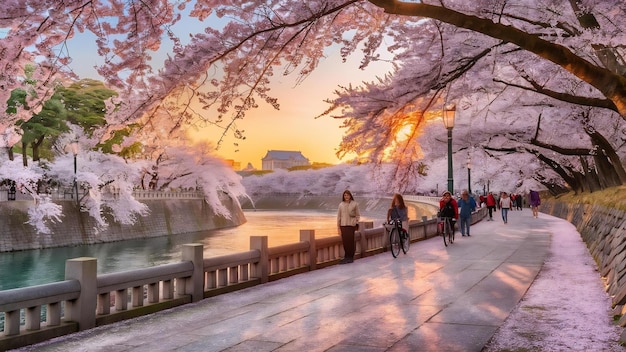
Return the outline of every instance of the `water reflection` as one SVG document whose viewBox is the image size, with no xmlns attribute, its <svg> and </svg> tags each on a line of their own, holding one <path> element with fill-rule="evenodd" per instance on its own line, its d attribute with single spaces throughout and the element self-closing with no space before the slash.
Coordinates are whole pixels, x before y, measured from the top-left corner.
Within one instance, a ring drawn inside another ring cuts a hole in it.
<svg viewBox="0 0 626 352">
<path fill-rule="evenodd" d="M 0 253 L 0 290 L 31 286 L 64 280 L 65 260 L 81 257 L 93 257 L 98 259 L 98 273 L 107 273 L 123 271 L 181 261 L 181 246 L 190 243 L 202 243 L 204 247 L 204 258 L 208 257 L 249 250 L 250 236 L 268 236 L 269 247 L 296 242 L 299 238 L 299 229 L 316 229 L 316 237 L 320 238 L 337 235 L 335 211 L 313 210 L 298 210 L 296 211 L 245 211 L 247 222 L 239 227 L 185 234 L 90 245 L 4 253 Z M 362 215 L 362 221 L 373 221 L 375 226 L 382 224 L 385 215 L 378 211 L 369 213 L 365 211 Z M 416 210 L 411 208 L 409 214 L 411 218 L 417 218 Z"/>
<path fill-rule="evenodd" d="M 313 211 L 256 211 L 246 212 L 247 222 L 239 227 L 185 234 L 90 245 L 14 252 L 0 253 L 0 290 L 31 286 L 63 280 L 66 260 L 81 257 L 93 257 L 98 259 L 98 273 L 106 273 L 122 271 L 180 261 L 182 245 L 190 243 L 202 243 L 204 247 L 204 256 L 207 257 L 249 250 L 249 237 L 255 235 L 266 235 L 270 246 L 292 243 L 298 241 L 300 229 L 315 229 L 317 237 L 335 236 L 335 212 Z M 365 217 L 365 222 L 370 218 Z"/>
</svg>

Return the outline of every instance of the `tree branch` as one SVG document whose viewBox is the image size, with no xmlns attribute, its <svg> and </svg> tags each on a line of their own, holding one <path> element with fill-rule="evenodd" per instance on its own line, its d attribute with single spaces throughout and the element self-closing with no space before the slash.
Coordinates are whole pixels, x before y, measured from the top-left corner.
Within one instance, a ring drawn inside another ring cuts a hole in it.
<svg viewBox="0 0 626 352">
<path fill-rule="evenodd" d="M 530 34 L 511 26 L 493 22 L 487 19 L 465 14 L 440 6 L 429 5 L 421 3 L 408 3 L 395 0 L 367 0 L 376 6 L 383 8 L 386 13 L 400 15 L 432 18 L 454 26 L 475 31 L 497 39 L 512 43 L 522 48 L 556 64 L 597 89 L 614 103 L 619 113 L 626 119 L 626 77 L 614 73 L 604 68 L 596 66 L 571 52 L 568 48 L 558 44 L 549 42 L 535 35 Z"/>
</svg>

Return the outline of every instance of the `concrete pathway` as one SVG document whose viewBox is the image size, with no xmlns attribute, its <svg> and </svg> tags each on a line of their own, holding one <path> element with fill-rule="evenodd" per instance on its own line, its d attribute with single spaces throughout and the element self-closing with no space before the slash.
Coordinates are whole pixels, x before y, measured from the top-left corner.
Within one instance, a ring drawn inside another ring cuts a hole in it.
<svg viewBox="0 0 626 352">
<path fill-rule="evenodd" d="M 334 266 L 205 300 L 152 315 L 101 327 L 22 349 L 41 351 L 271 351 L 351 351 L 368 352 L 393 351 L 481 351 L 529 288 L 549 254 L 551 235 L 547 220 L 532 218 L 530 210 L 509 212 L 509 222 L 505 225 L 498 217 L 493 221 L 484 221 L 472 226 L 472 237 L 461 237 L 457 231 L 455 243 L 446 248 L 440 238 L 413 243 L 408 254 L 394 259 L 389 252 L 357 260 L 351 264 Z"/>
</svg>

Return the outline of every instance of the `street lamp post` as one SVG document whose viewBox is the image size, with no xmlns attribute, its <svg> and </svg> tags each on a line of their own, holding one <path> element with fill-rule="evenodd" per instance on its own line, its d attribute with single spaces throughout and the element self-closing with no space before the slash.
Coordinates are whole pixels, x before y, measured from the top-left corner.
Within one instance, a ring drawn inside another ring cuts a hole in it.
<svg viewBox="0 0 626 352">
<path fill-rule="evenodd" d="M 471 185 L 471 158 L 472 157 L 468 156 L 467 161 L 468 180 L 468 191 L 470 195 L 472 194 Z"/>
<path fill-rule="evenodd" d="M 69 146 L 72 153 L 74 157 L 74 185 L 76 200 L 77 204 L 79 204 L 79 195 L 78 190 L 77 175 L 76 177 L 77 171 L 77 157 L 79 150 L 79 146 L 78 141 L 72 141 Z"/>
<path fill-rule="evenodd" d="M 456 107 L 453 103 L 444 108 L 443 119 L 444 126 L 447 130 L 448 150 L 448 191 L 452 194 L 454 194 L 453 185 L 453 172 L 452 149 L 452 130 L 454 126 L 454 121 L 455 117 Z"/>
</svg>

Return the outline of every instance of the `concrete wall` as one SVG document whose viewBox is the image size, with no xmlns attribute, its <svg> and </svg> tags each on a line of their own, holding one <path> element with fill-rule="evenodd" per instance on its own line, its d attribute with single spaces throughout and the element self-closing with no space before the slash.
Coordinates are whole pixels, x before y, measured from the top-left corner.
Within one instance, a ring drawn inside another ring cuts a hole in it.
<svg viewBox="0 0 626 352">
<path fill-rule="evenodd" d="M 37 233 L 34 227 L 26 223 L 28 219 L 28 207 L 32 205 L 32 201 L 10 201 L 0 202 L 0 252 L 91 244 L 186 233 L 236 226 L 245 222 L 244 214 L 235 201 L 225 197 L 221 200 L 230 210 L 233 215 L 232 219 L 216 216 L 203 199 L 146 200 L 142 201 L 150 208 L 150 215 L 138 218 L 137 223 L 131 226 L 118 224 L 111 221 L 106 229 L 97 229 L 95 221 L 85 213 L 78 212 L 74 201 L 57 201 L 63 208 L 62 213 L 65 214 L 61 222 L 51 224 L 52 234 L 46 235 Z"/>
</svg>

